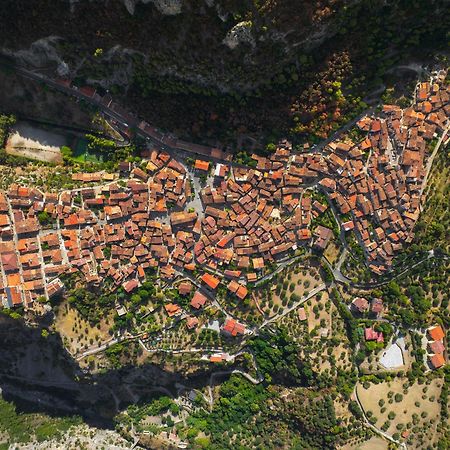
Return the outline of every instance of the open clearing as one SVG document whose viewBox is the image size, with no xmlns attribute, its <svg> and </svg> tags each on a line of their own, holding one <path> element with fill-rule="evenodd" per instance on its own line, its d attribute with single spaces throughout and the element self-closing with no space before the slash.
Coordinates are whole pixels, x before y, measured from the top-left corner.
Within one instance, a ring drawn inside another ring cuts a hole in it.
<svg viewBox="0 0 450 450">
<path fill-rule="evenodd" d="M 340 255 L 340 250 L 341 250 L 339 241 L 334 240 L 329 243 L 324 253 L 324 256 L 329 260 L 330 264 L 334 264 L 338 259 Z"/>
<path fill-rule="evenodd" d="M 33 126 L 25 122 L 18 122 L 14 127 L 8 140 L 6 147 L 7 153 L 14 155 L 47 162 L 62 162 L 62 157 L 60 151 L 60 147 L 67 144 L 67 140 L 64 135 L 58 134 L 39 128 Z"/>
<path fill-rule="evenodd" d="M 384 429 L 391 436 L 397 433 L 409 432 L 408 444 L 415 448 L 421 448 L 420 437 L 429 444 L 434 441 L 436 425 L 430 424 L 431 420 L 438 422 L 440 414 L 440 404 L 438 403 L 443 381 L 439 379 L 431 380 L 423 384 L 416 383 L 409 387 L 408 379 L 397 379 L 392 381 L 378 384 L 371 384 L 367 390 L 361 384 L 357 384 L 357 393 L 367 417 L 372 420 L 377 427 Z"/>
</svg>

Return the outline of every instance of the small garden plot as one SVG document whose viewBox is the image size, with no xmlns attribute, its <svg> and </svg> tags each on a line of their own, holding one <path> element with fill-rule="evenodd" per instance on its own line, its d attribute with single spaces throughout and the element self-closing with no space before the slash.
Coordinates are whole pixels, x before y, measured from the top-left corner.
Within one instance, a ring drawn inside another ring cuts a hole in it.
<svg viewBox="0 0 450 450">
<path fill-rule="evenodd" d="M 430 380 L 422 384 L 416 383 L 411 386 L 406 378 L 398 378 L 392 381 L 376 384 L 365 383 L 357 385 L 357 393 L 366 415 L 372 423 L 396 439 L 400 438 L 402 433 L 406 432 L 408 445 L 414 448 L 422 448 L 420 441 L 429 444 L 434 440 L 436 424 L 439 420 L 440 412 L 440 406 L 438 402 L 440 395 L 443 381 L 439 379 Z"/>
<path fill-rule="evenodd" d="M 336 261 L 337 261 L 340 255 L 340 251 L 341 249 L 339 245 L 339 241 L 334 240 L 329 243 L 324 253 L 324 255 L 327 259 L 333 266 Z"/>
</svg>

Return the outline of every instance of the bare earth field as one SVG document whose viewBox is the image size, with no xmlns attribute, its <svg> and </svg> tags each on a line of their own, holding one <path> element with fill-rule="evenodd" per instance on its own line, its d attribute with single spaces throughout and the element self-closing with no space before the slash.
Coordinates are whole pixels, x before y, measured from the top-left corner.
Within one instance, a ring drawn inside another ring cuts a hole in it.
<svg viewBox="0 0 450 450">
<path fill-rule="evenodd" d="M 388 444 L 386 441 L 379 437 L 375 436 L 363 443 L 354 445 L 350 444 L 339 448 L 341 449 L 339 450 L 387 450 L 388 448 Z"/>
<path fill-rule="evenodd" d="M 36 159 L 41 161 L 58 163 L 62 162 L 62 157 L 60 151 L 60 147 L 67 144 L 66 137 L 62 135 L 47 131 L 33 126 L 24 122 L 18 122 L 14 127 L 7 142 L 6 149 L 7 153 L 32 159 Z"/>
</svg>

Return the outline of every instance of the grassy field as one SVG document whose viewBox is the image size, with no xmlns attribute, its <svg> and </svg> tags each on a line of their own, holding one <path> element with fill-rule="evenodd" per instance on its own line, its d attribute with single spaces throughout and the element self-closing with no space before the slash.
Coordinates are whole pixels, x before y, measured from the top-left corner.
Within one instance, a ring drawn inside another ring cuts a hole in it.
<svg viewBox="0 0 450 450">
<path fill-rule="evenodd" d="M 411 448 L 422 448 L 420 442 L 431 444 L 436 436 L 436 426 L 440 416 L 440 406 L 438 402 L 443 382 L 439 379 L 431 380 L 423 384 L 416 383 L 410 386 L 407 379 L 396 379 L 392 381 L 378 384 L 372 384 L 366 389 L 361 384 L 357 384 L 357 392 L 367 417 L 371 420 L 374 425 L 392 435 L 398 438 L 402 432 L 410 433 L 406 440 Z"/>
<path fill-rule="evenodd" d="M 92 162 L 96 163 L 103 162 L 103 156 L 97 153 L 89 152 L 88 149 L 88 141 L 85 139 L 78 139 L 75 147 L 73 150 L 73 160 L 79 163 Z"/>
</svg>

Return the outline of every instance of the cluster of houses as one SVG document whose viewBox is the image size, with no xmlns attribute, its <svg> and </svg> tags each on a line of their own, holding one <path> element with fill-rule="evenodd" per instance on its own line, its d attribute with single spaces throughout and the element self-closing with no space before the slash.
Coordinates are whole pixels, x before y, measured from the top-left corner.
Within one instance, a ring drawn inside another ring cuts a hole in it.
<svg viewBox="0 0 450 450">
<path fill-rule="evenodd" d="M 366 299 L 362 297 L 357 297 L 351 302 L 350 309 L 355 315 L 360 316 L 368 314 L 370 318 L 376 319 L 380 318 L 384 310 L 383 301 L 379 298 L 373 298 L 370 302 Z"/>
<path fill-rule="evenodd" d="M 430 327 L 427 331 L 427 356 L 430 368 L 434 370 L 444 366 L 446 363 L 446 357 L 445 332 L 441 325 L 437 325 Z M 384 311 L 383 300 L 378 298 L 373 298 L 370 302 L 366 299 L 362 297 L 356 297 L 350 305 L 350 309 L 356 317 L 367 317 L 375 320 L 380 318 Z M 384 336 L 381 331 L 376 331 L 372 326 L 364 328 L 364 337 L 365 341 L 369 342 L 384 343 Z"/>
<path fill-rule="evenodd" d="M 431 145 L 435 139 L 447 131 L 450 113 L 449 93 L 450 87 L 443 82 L 445 74 L 441 73 L 436 79 L 418 84 L 415 100 L 411 106 L 404 109 L 389 104 L 383 107 L 383 117 L 365 117 L 356 124 L 366 137 L 355 143 L 350 139 L 332 142 L 328 147 L 330 152 L 326 158 L 331 171 L 323 173 L 325 177 L 319 183 L 326 191 L 342 215 L 350 215 L 351 219 L 342 224 L 345 231 L 353 230 L 365 251 L 370 269 L 377 274 L 381 274 L 391 267 L 394 257 L 403 247 L 413 239 L 413 228 L 419 216 L 421 203 L 423 181 L 426 174 L 425 161 L 432 150 Z"/>
<path fill-rule="evenodd" d="M 440 325 L 437 325 L 432 327 L 427 330 L 428 338 L 428 357 L 430 365 L 432 369 L 438 369 L 446 364 L 446 347 L 444 343 L 445 337 L 445 333 L 443 329 Z"/>
<path fill-rule="evenodd" d="M 255 168 L 243 168 L 223 161 L 224 155 L 214 154 L 222 163 L 198 159 L 193 168 L 197 175 L 212 176 L 212 182 L 201 190 L 196 202 L 188 169 L 163 150 L 149 150 L 144 164 L 120 163 L 119 174 L 91 173 L 73 173 L 73 180 L 89 186 L 56 193 L 15 185 L 0 195 L 0 249 L 1 259 L 0 298 L 5 306 L 30 305 L 41 296 L 50 297 L 62 291 L 61 274 L 80 272 L 87 283 L 98 284 L 109 278 L 113 289 L 121 287 L 130 294 L 144 281 L 146 269 L 156 269 L 162 282 L 173 283 L 179 275 L 196 276 L 196 289 L 191 300 L 192 309 L 200 310 L 204 306 L 221 285 L 232 295 L 243 301 L 248 295 L 247 285 L 258 280 L 276 263 L 291 256 L 301 245 L 323 252 L 334 235 L 332 230 L 315 222 L 330 207 L 323 197 L 324 193 L 345 219 L 340 225 L 345 232 L 353 231 L 364 248 L 370 269 L 379 275 L 391 266 L 394 255 L 413 238 L 412 230 L 419 213 L 428 144 L 447 128 L 449 112 L 449 87 L 444 86 L 443 75 L 430 82 L 420 84 L 412 107 L 384 106 L 383 117 L 366 117 L 357 123 L 364 135 L 358 143 L 347 139 L 330 142 L 322 153 L 296 153 L 289 142 L 283 140 L 269 157 L 254 155 Z M 229 322 L 223 326 L 232 337 L 244 333 L 241 324 Z M 165 309 L 170 317 L 182 313 L 180 305 L 168 304 Z M 194 286 L 179 286 L 185 295 L 192 295 Z M 368 306 L 360 302 L 353 307 L 363 310 Z M 371 305 L 374 314 L 381 305 Z M 142 122 L 141 128 L 146 130 L 150 126 Z M 41 220 L 41 213 L 45 213 L 45 223 Z M 313 194 L 319 188 L 321 195 Z"/>
<path fill-rule="evenodd" d="M 369 302 L 366 298 L 360 297 L 356 297 L 350 305 L 350 309 L 353 314 L 358 317 L 367 316 L 375 320 L 380 318 L 384 312 L 384 308 L 382 299 L 378 298 L 374 298 Z M 364 339 L 368 342 L 373 341 L 379 343 L 384 343 L 384 336 L 382 332 L 377 331 L 372 327 L 366 327 L 364 330 Z"/>
</svg>

